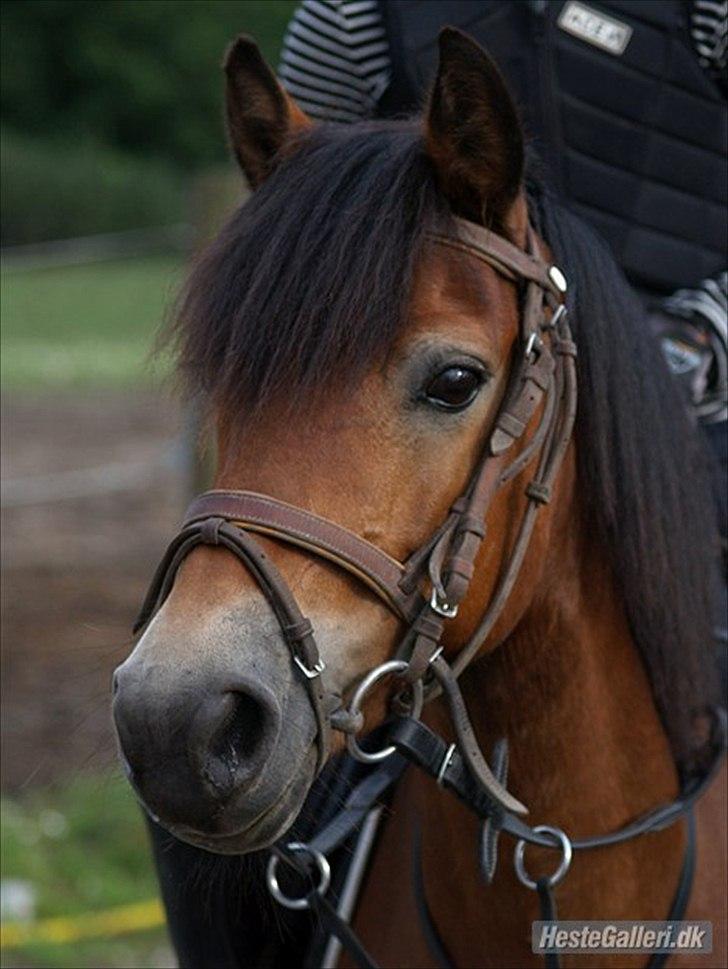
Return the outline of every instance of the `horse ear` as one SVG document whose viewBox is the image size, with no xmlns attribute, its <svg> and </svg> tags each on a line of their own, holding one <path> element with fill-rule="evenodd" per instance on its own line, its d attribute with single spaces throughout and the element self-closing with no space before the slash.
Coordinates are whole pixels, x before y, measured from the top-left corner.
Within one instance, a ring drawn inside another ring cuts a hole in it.
<svg viewBox="0 0 728 969">
<path fill-rule="evenodd" d="M 435 164 L 441 186 L 455 212 L 475 222 L 504 221 L 520 190 L 524 165 L 523 137 L 517 112 L 502 76 L 491 59 L 474 40 L 454 28 L 446 27 L 439 34 L 439 64 L 426 115 L 426 141 L 428 153 Z"/>
<path fill-rule="evenodd" d="M 285 91 L 263 58 L 257 45 L 251 38 L 241 34 L 229 47 L 223 65 L 226 76 L 226 110 L 229 137 L 233 151 L 252 188 L 256 188 L 270 174 L 283 147 L 292 136 L 311 126 L 312 122 Z"/>
</svg>

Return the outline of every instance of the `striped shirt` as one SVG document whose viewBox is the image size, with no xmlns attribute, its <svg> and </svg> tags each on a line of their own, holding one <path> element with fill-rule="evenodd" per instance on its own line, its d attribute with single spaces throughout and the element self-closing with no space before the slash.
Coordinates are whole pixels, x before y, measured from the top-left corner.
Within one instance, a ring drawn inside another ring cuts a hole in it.
<svg viewBox="0 0 728 969">
<path fill-rule="evenodd" d="M 339 122 L 353 122 L 374 116 L 380 99 L 388 87 L 391 73 L 389 46 L 378 0 L 302 0 L 294 13 L 285 35 L 279 75 L 285 87 L 307 114 L 316 119 Z M 698 415 L 705 423 L 725 420 L 728 395 L 726 353 L 727 341 L 728 273 L 721 273 L 716 278 L 703 281 L 697 288 L 679 290 L 664 304 L 667 312 L 693 320 L 708 334 L 715 358 L 711 386 L 696 409 Z M 700 64 L 720 83 L 725 84 L 728 30 L 728 0 L 691 0 L 691 33 Z"/>
<path fill-rule="evenodd" d="M 728 420 L 728 271 L 718 274 L 715 278 L 704 280 L 696 289 L 680 289 L 663 303 L 665 310 L 673 315 L 683 317 L 693 322 L 699 320 L 710 350 L 711 365 L 694 408 L 697 417 L 704 423 L 711 424 Z"/>
<path fill-rule="evenodd" d="M 350 122 L 370 117 L 375 113 L 378 101 L 389 83 L 390 67 L 389 47 L 377 0 L 303 0 L 295 12 L 285 36 L 279 74 L 285 87 L 311 117 L 328 120 Z"/>
<path fill-rule="evenodd" d="M 691 32 L 700 63 L 714 77 L 725 84 L 725 76 L 728 65 L 728 0 L 694 0 L 691 11 Z"/>
<path fill-rule="evenodd" d="M 286 88 L 310 116 L 323 120 L 350 122 L 374 116 L 379 100 L 389 84 L 391 65 L 388 42 L 378 0 L 302 0 L 294 13 L 285 36 L 279 74 Z M 691 33 L 700 64 L 720 83 L 724 83 L 728 58 L 728 0 L 691 0 Z"/>
</svg>

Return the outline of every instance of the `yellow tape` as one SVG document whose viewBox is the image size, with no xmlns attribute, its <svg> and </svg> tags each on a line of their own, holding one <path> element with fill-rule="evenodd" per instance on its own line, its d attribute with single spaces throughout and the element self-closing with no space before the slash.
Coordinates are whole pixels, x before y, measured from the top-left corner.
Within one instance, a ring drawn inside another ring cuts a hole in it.
<svg viewBox="0 0 728 969">
<path fill-rule="evenodd" d="M 74 917 L 57 917 L 27 923 L 13 922 L 0 925 L 0 948 L 14 948 L 30 943 L 67 943 L 88 938 L 118 935 L 162 926 L 165 921 L 164 911 L 158 898 Z"/>
</svg>

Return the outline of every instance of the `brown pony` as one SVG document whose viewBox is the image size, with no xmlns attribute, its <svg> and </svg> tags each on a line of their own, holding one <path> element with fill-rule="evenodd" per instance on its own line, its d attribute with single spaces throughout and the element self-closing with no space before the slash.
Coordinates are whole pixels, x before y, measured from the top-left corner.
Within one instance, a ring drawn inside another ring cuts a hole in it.
<svg viewBox="0 0 728 969">
<path fill-rule="evenodd" d="M 703 766 L 697 714 L 712 702 L 715 688 L 705 589 L 715 543 L 694 435 L 641 323 L 639 308 L 602 244 L 534 182 L 524 186 L 524 146 L 517 115 L 500 75 L 479 46 L 453 30 L 440 37 L 440 64 L 423 121 L 314 127 L 283 91 L 250 40 L 238 39 L 226 59 L 228 128 L 234 152 L 255 191 L 193 269 L 175 327 L 181 366 L 195 392 L 207 395 L 217 430 L 219 461 L 214 487 L 265 494 L 333 520 L 402 561 L 434 532 L 468 482 L 501 407 L 518 349 L 525 289 L 463 248 L 432 241 L 455 234 L 453 215 L 481 225 L 523 250 L 535 224 L 539 258 L 560 260 L 570 284 L 570 314 L 579 348 L 577 425 L 548 502 L 540 509 L 517 580 L 485 643 L 459 681 L 479 742 L 487 752 L 500 736 L 510 740 L 508 787 L 529 809 L 528 822 L 556 825 L 574 837 L 612 831 L 675 795 Z M 225 548 L 195 547 L 181 562 L 174 585 L 115 678 L 114 715 L 130 778 L 148 811 L 179 840 L 217 854 L 240 855 L 272 845 L 290 828 L 315 778 L 318 722 L 278 619 L 249 569 Z M 524 966 L 540 963 L 529 944 L 539 904 L 504 855 L 489 885 L 478 874 L 476 817 L 425 776 L 410 770 L 396 788 L 355 912 L 353 926 L 378 961 L 387 966 L 436 965 L 424 940 L 410 877 L 413 831 L 421 844 L 423 891 L 435 926 L 455 965 Z M 393 656 L 403 622 L 352 574 L 301 548 L 260 533 L 255 538 L 313 624 L 329 690 L 346 698 L 366 673 Z M 683 822 L 615 845 L 578 853 L 558 892 L 559 915 L 569 919 L 665 919 L 678 883 L 687 840 Z M 455 659 L 485 611 L 524 515 L 531 472 L 527 466 L 495 494 L 469 590 L 442 638 L 446 662 Z M 714 965 L 725 965 L 724 784 L 714 783 L 697 808 L 697 869 L 686 917 L 714 922 Z M 424 721 L 450 739 L 449 711 L 441 698 L 425 705 Z M 387 690 L 378 688 L 365 708 L 367 729 L 385 721 Z M 552 872 L 554 851 L 529 846 L 525 862 L 530 872 Z M 568 965 L 643 965 L 646 957 L 580 956 Z M 527 448 L 539 421 L 537 412 L 515 448 Z M 670 965 L 703 964 L 682 956 Z"/>
</svg>

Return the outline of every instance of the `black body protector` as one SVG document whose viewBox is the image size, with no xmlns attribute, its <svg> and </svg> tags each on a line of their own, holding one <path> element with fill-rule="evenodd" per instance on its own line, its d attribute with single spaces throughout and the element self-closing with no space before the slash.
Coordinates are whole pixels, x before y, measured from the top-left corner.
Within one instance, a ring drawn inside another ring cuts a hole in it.
<svg viewBox="0 0 728 969">
<path fill-rule="evenodd" d="M 547 181 L 572 203 L 572 207 L 605 237 L 625 272 L 637 287 L 653 292 L 669 292 L 725 269 L 728 228 L 726 216 L 728 116 L 724 94 L 699 64 L 689 29 L 688 0 L 598 0 L 446 0 L 388 0 L 380 3 L 392 54 L 392 80 L 380 103 L 381 113 L 389 117 L 418 108 L 436 70 L 438 30 L 445 25 L 455 26 L 474 37 L 497 61 L 521 109 L 526 129 L 546 170 Z"/>
</svg>

